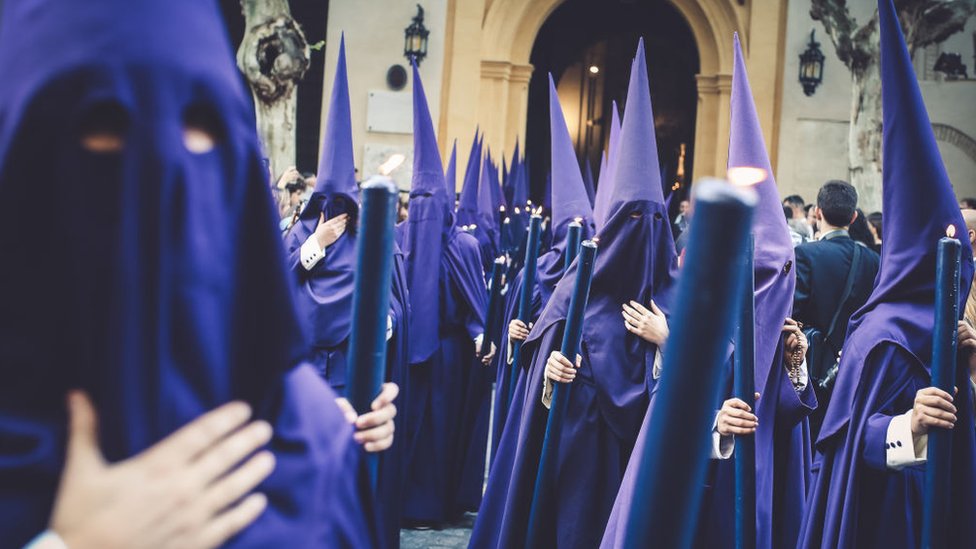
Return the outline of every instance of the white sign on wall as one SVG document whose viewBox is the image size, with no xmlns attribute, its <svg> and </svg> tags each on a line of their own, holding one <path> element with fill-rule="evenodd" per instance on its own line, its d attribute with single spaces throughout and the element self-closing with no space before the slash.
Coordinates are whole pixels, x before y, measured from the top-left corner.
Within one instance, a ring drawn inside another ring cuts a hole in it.
<svg viewBox="0 0 976 549">
<path fill-rule="evenodd" d="M 378 133 L 412 134 L 412 95 L 409 89 L 401 91 L 374 90 L 368 91 L 367 114 L 367 131 Z"/>
</svg>

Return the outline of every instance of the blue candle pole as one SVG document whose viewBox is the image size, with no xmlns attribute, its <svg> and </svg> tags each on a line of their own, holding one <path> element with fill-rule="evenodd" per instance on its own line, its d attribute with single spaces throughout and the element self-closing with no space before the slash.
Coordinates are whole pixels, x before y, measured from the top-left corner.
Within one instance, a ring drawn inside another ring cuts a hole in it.
<svg viewBox="0 0 976 549">
<path fill-rule="evenodd" d="M 953 395 L 956 374 L 957 338 L 957 322 L 959 318 L 959 303 L 961 244 L 957 239 L 948 236 L 939 240 L 936 260 L 935 319 L 933 334 L 933 352 L 931 368 L 932 385 Z M 937 549 L 947 547 L 947 519 L 949 511 L 952 430 L 931 427 L 928 434 L 926 481 L 923 496 L 923 547 Z M 970 413 L 962 410 L 958 413 Z"/>
<path fill-rule="evenodd" d="M 393 244 L 397 194 L 396 185 L 387 177 L 374 177 L 364 184 L 361 189 L 362 201 L 356 245 L 356 266 L 352 305 L 351 329 L 348 344 L 346 396 L 358 415 L 369 412 L 373 401 L 379 393 L 385 376 L 387 343 L 386 336 L 392 277 Z M 365 456 L 369 481 L 374 491 L 376 486 L 378 455 L 368 452 Z"/>
<path fill-rule="evenodd" d="M 741 263 L 743 282 L 740 295 L 739 312 L 735 334 L 734 369 L 734 394 L 753 409 L 755 408 L 755 385 L 754 381 L 755 365 L 755 310 L 754 237 L 750 234 L 745 252 L 742 256 Z M 737 436 L 734 460 L 735 490 L 735 549 L 754 549 L 756 545 L 756 491 L 755 436 Z"/>
<path fill-rule="evenodd" d="M 558 455 L 558 447 L 572 385 L 554 381 L 546 429 L 542 445 L 539 466 L 530 508 L 526 548 L 543 547 L 552 544 L 552 539 L 545 540 L 547 525 L 543 524 L 540 516 L 544 509 L 552 507 L 552 495 L 556 473 L 556 459 Z M 583 316 L 588 298 L 597 246 L 593 241 L 585 241 L 580 248 L 578 267 L 565 323 L 560 352 L 571 361 L 575 361 L 579 348 L 583 323 Z"/>
<path fill-rule="evenodd" d="M 569 224 L 567 233 L 564 266 L 564 271 L 569 268 L 572 263 L 579 253 L 582 233 L 582 226 L 578 218 Z"/>
<path fill-rule="evenodd" d="M 505 256 L 500 256 L 494 260 L 490 281 L 489 298 L 486 314 L 483 339 L 479 358 L 482 358 L 490 352 L 492 344 L 498 345 L 498 315 L 500 307 L 502 279 L 506 265 Z"/>
<path fill-rule="evenodd" d="M 537 262 L 542 218 L 538 215 L 532 215 L 526 241 L 525 258 L 523 266 L 523 275 L 517 315 L 518 319 L 527 324 L 531 321 L 533 293 L 534 293 L 537 270 Z M 518 378 L 518 372 L 520 368 L 520 353 L 522 345 L 522 341 L 516 341 L 513 346 L 511 367 L 509 374 L 508 394 L 505 401 L 507 409 L 511 404 Z"/>
<path fill-rule="evenodd" d="M 691 225 L 685 262 L 673 304 L 672 329 L 643 447 L 637 467 L 637 488 L 627 519 L 623 547 L 628 548 L 664 547 L 690 547 L 693 541 L 709 453 L 711 430 L 719 397 L 721 367 L 726 360 L 729 340 L 732 336 L 742 279 L 741 258 L 746 249 L 756 197 L 751 189 L 734 187 L 723 181 L 703 180 L 695 184 L 696 221 Z M 710 318 L 710 329 L 703 332 L 700 323 L 702 318 Z M 667 452 L 656 446 L 667 440 Z"/>
</svg>

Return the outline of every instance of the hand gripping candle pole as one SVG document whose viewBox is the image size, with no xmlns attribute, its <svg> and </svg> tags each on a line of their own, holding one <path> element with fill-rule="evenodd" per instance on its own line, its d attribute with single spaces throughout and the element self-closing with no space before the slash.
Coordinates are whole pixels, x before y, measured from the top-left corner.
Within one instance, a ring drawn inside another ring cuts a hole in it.
<svg viewBox="0 0 976 549">
<path fill-rule="evenodd" d="M 931 369 L 932 385 L 953 395 L 957 372 L 957 322 L 959 318 L 960 267 L 961 249 L 960 241 L 955 238 L 955 226 L 949 225 L 946 237 L 940 239 L 937 246 L 933 350 Z M 947 519 L 949 512 L 952 431 L 933 427 L 928 434 L 926 481 L 923 496 L 923 547 L 937 549 L 947 546 Z M 964 372 L 958 386 L 965 387 L 969 384 Z M 960 413 L 969 413 L 960 409 Z"/>
<path fill-rule="evenodd" d="M 545 536 L 546 525 L 542 523 L 541 515 L 544 509 L 552 507 L 552 493 L 555 482 L 558 445 L 572 385 L 553 381 L 553 386 L 547 423 L 540 456 L 540 461 L 530 509 L 526 547 L 531 548 L 548 546 Z M 594 241 L 587 241 L 581 244 L 578 260 L 578 267 L 565 323 L 560 352 L 571 361 L 575 362 L 580 343 L 583 324 L 583 318 L 588 298 L 597 246 Z"/>
<path fill-rule="evenodd" d="M 637 470 L 637 489 L 627 520 L 623 546 L 627 548 L 660 547 L 691 547 L 708 457 L 709 440 L 719 397 L 720 373 L 732 335 L 743 272 L 739 265 L 747 245 L 756 195 L 751 189 L 734 187 L 720 180 L 702 180 L 694 186 L 696 210 L 683 269 L 678 284 L 671 333 L 643 447 Z M 711 318 L 711 330 L 701 332 L 701 318 Z M 667 452 L 651 446 L 665 440 L 669 442 Z"/>
<path fill-rule="evenodd" d="M 391 179 L 376 175 L 361 187 L 362 202 L 356 247 L 356 266 L 352 305 L 352 315 L 348 349 L 347 398 L 358 414 L 370 412 L 372 402 L 380 392 L 385 375 L 387 342 L 386 337 L 390 298 L 393 254 L 394 223 L 396 212 L 397 190 Z M 375 491 L 378 459 L 376 453 L 367 453 L 365 457 L 369 482 Z"/>
<path fill-rule="evenodd" d="M 506 265 L 506 261 L 504 256 L 500 256 L 494 260 L 491 274 L 490 291 L 483 338 L 481 348 L 479 354 L 480 359 L 490 353 L 492 344 L 498 345 L 498 315 L 501 304 L 501 293 L 502 279 Z"/>
<path fill-rule="evenodd" d="M 578 218 L 569 224 L 567 234 L 564 267 L 564 272 L 568 269 L 580 251 L 580 246 L 582 231 L 581 219 Z"/>
<path fill-rule="evenodd" d="M 745 402 L 751 409 L 755 409 L 755 306 L 754 239 L 750 231 L 745 252 L 741 259 L 741 266 L 743 281 L 739 298 L 738 316 L 734 340 L 734 395 Z M 734 461 L 735 495 L 735 549 L 754 549 L 756 545 L 756 486 L 755 441 L 754 435 L 737 437 Z"/>
<path fill-rule="evenodd" d="M 532 303 L 536 280 L 538 252 L 542 218 L 537 213 L 530 217 L 530 224 L 527 236 L 524 262 L 522 283 L 517 314 L 517 318 L 527 324 L 531 321 Z M 510 407 L 518 378 L 520 353 L 522 345 L 522 341 L 516 341 L 513 347 L 509 378 L 508 393 L 505 400 L 506 408 Z"/>
</svg>

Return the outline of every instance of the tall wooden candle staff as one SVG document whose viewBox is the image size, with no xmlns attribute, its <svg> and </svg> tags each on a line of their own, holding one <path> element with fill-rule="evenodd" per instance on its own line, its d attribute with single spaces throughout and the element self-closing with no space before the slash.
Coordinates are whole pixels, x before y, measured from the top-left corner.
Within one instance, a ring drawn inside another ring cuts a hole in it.
<svg viewBox="0 0 976 549">
<path fill-rule="evenodd" d="M 756 198 L 754 192 L 714 180 L 703 180 L 695 185 L 696 209 L 682 274 L 677 287 L 673 325 L 643 448 L 634 450 L 641 451 L 636 480 L 638 487 L 626 523 L 624 548 L 659 547 L 690 547 L 694 536 L 701 486 L 706 471 L 709 440 L 720 383 L 720 372 L 734 324 L 743 271 L 738 266 L 747 245 Z M 712 329 L 703 333 L 699 326 L 701 318 L 712 318 Z M 667 452 L 649 446 L 665 440 L 669 442 Z"/>
<path fill-rule="evenodd" d="M 543 509 L 552 505 L 551 496 L 554 484 L 559 441 L 567 407 L 571 385 L 553 381 L 553 387 L 548 418 L 540 456 L 540 462 L 530 509 L 526 547 L 542 547 L 545 527 L 539 516 Z M 566 317 L 560 352 L 574 363 L 579 349 L 583 324 L 583 316 L 588 298 L 597 246 L 594 241 L 586 241 L 581 246 L 578 258 L 578 266 L 572 295 Z M 571 248 L 567 248 L 568 255 Z"/>
<path fill-rule="evenodd" d="M 953 395 L 954 386 L 967 387 L 968 381 L 963 374 L 961 383 L 956 380 L 957 369 L 957 322 L 959 318 L 959 307 L 961 244 L 955 237 L 955 227 L 950 225 L 947 230 L 947 236 L 938 241 L 936 264 L 935 313 L 933 336 L 933 352 L 931 368 L 932 385 Z M 929 548 L 946 548 L 948 507 L 950 486 L 952 431 L 933 427 L 929 432 L 928 439 L 925 489 L 923 496 L 923 546 Z"/>
<path fill-rule="evenodd" d="M 361 191 L 362 201 L 356 247 L 356 269 L 352 303 L 353 307 L 348 349 L 347 398 L 358 414 L 369 413 L 371 404 L 379 393 L 385 376 L 387 343 L 386 336 L 391 287 L 394 228 L 396 213 L 397 189 L 390 178 L 377 175 L 364 184 Z M 376 486 L 378 455 L 368 452 L 365 456 L 369 481 L 374 491 Z"/>
<path fill-rule="evenodd" d="M 526 242 L 525 257 L 521 290 L 517 314 L 517 319 L 527 324 L 531 321 L 533 295 L 537 271 L 537 263 L 542 217 L 535 213 L 531 218 Z M 510 407 L 514 393 L 520 367 L 520 353 L 522 345 L 522 341 L 516 341 L 513 347 L 509 378 L 508 393 L 505 400 L 506 408 Z"/>
<path fill-rule="evenodd" d="M 501 305 L 501 292 L 502 280 L 506 265 L 506 260 L 504 256 L 500 256 L 494 260 L 490 281 L 489 298 L 485 324 L 483 340 L 479 354 L 480 359 L 490 353 L 492 345 L 498 345 L 499 333 L 497 324 L 499 323 L 498 315 Z"/>
</svg>

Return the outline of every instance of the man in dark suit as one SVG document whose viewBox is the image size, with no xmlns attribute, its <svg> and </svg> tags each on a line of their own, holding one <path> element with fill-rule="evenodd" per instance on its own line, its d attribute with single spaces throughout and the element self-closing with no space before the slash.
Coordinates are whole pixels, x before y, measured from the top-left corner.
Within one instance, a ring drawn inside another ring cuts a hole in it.
<svg viewBox="0 0 976 549">
<path fill-rule="evenodd" d="M 794 300 L 793 318 L 806 326 L 818 328 L 827 339 L 823 350 L 835 359 L 843 345 L 850 316 L 865 303 L 871 293 L 879 267 L 880 259 L 877 253 L 851 239 L 847 229 L 857 216 L 857 193 L 853 186 L 845 182 L 836 180 L 825 183 L 818 193 L 816 218 L 822 234 L 817 241 L 802 244 L 795 248 L 797 278 Z M 821 387 L 819 382 L 825 372 L 817 370 L 816 365 L 810 365 L 819 406 L 811 417 L 811 429 L 815 439 L 830 397 L 830 391 Z M 857 264 L 852 272 L 855 250 L 860 245 Z M 847 292 L 849 274 L 852 284 Z"/>
</svg>

